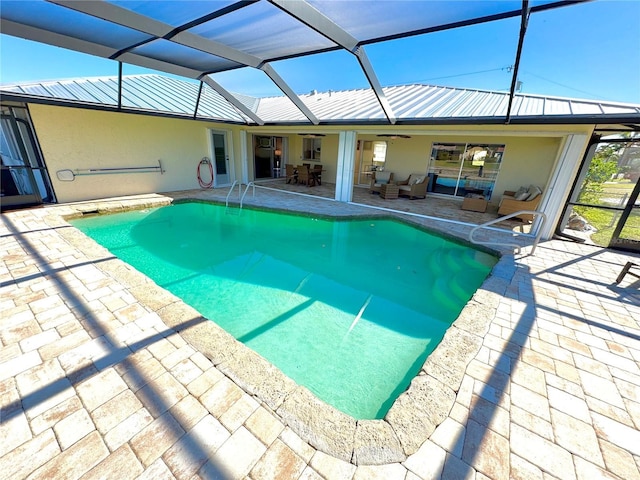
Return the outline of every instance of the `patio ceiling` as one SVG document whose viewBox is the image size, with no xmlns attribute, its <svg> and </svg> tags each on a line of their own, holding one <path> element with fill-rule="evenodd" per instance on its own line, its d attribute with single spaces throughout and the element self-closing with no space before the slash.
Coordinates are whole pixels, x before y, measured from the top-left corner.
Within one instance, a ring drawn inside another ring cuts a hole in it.
<svg viewBox="0 0 640 480">
<path fill-rule="evenodd" d="M 512 17 L 521 16 L 521 31 L 514 65 L 509 104 L 505 119 L 509 121 L 518 70 L 519 59 L 529 14 L 590 0 L 555 1 L 549 0 L 456 1 L 304 0 L 182 1 L 76 0 L 3 0 L 0 12 L 0 29 L 2 33 L 160 71 L 200 80 L 215 90 L 253 122 L 261 126 L 265 121 L 212 78 L 212 74 L 244 67 L 259 69 L 271 79 L 312 125 L 320 123 L 317 117 L 279 75 L 271 64 L 276 61 L 344 49 L 355 56 L 388 122 L 394 125 L 396 117 L 366 53 L 365 45 Z"/>
</svg>

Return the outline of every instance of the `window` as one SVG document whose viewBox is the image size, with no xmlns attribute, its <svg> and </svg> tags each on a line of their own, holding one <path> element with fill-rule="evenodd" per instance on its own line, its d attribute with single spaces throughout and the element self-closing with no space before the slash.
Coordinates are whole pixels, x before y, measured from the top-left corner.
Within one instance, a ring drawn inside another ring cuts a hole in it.
<svg viewBox="0 0 640 480">
<path fill-rule="evenodd" d="M 463 197 L 470 193 L 484 194 L 485 198 L 490 200 L 502 160 L 505 145 L 501 144 L 441 143 L 433 143 L 429 169 L 429 173 L 434 179 L 432 192 Z"/>
<path fill-rule="evenodd" d="M 321 138 L 303 138 L 303 159 L 313 161 L 321 161 Z"/>
<path fill-rule="evenodd" d="M 373 141 L 373 162 L 384 163 L 386 159 L 387 143 L 384 141 Z"/>
</svg>

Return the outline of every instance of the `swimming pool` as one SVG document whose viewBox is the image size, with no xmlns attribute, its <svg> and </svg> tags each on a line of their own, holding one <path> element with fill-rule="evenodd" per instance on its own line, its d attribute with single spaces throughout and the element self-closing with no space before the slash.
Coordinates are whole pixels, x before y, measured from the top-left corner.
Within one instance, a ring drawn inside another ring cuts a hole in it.
<svg viewBox="0 0 640 480">
<path fill-rule="evenodd" d="M 157 209 L 81 219 L 71 223 L 212 320 L 325 401 L 357 419 L 382 418 L 397 396 L 404 390 L 495 263 L 495 257 L 396 221 L 378 219 L 339 221 L 247 209 L 232 215 L 222 206 L 192 202 Z"/>
</svg>

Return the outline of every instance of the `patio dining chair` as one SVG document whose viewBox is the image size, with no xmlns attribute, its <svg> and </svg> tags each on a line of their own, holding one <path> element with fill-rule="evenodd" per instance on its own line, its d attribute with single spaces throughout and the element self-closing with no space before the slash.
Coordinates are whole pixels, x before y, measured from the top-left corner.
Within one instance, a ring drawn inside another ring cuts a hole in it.
<svg viewBox="0 0 640 480">
<path fill-rule="evenodd" d="M 314 177 L 307 166 L 297 166 L 298 176 L 298 183 L 306 184 L 308 186 L 315 186 L 315 181 Z"/>
<path fill-rule="evenodd" d="M 313 168 L 312 172 L 314 179 L 317 183 L 319 185 L 321 185 L 322 165 L 320 164 L 316 164 Z"/>
<path fill-rule="evenodd" d="M 287 164 L 285 167 L 286 167 L 286 183 L 291 183 L 292 181 L 297 184 L 298 180 L 298 175 L 294 165 Z"/>
</svg>

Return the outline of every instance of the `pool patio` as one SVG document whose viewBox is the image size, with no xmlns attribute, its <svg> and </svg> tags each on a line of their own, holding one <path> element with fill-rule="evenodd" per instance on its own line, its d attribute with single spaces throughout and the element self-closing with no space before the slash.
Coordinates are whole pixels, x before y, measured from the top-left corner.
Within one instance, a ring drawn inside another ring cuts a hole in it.
<svg viewBox="0 0 640 480">
<path fill-rule="evenodd" d="M 243 365 L 244 354 L 220 348 L 230 340 L 220 337 L 195 349 L 204 327 L 199 315 L 69 226 L 62 216 L 148 207 L 188 198 L 224 202 L 229 188 L 136 196 L 10 212 L 2 214 L 0 289 L 0 366 L 0 478 L 100 478 L 403 479 L 461 478 L 518 479 L 640 479 L 640 281 L 628 275 L 618 286 L 614 282 L 624 264 L 639 257 L 594 247 L 556 240 L 540 243 L 534 256 L 516 255 L 503 247 L 500 262 L 452 329 L 467 340 L 465 353 L 445 345 L 391 410 L 389 422 L 355 422 L 346 446 L 329 445 L 325 430 L 341 430 L 343 419 L 312 429 L 300 421 L 309 398 L 283 379 L 282 390 L 273 391 L 275 373 L 259 362 Z M 245 205 L 332 215 L 394 215 L 464 239 L 481 216 L 491 219 L 496 215 L 459 211 L 459 204 L 434 199 L 386 201 L 356 188 L 354 202 L 405 209 L 409 215 L 316 198 L 332 188 L 309 187 L 303 196 L 259 187 L 245 198 Z M 511 233 L 490 230 L 482 236 L 513 241 Z M 421 217 L 436 206 L 440 218 Z M 243 373 L 254 368 L 259 375 L 250 378 Z M 327 418 L 304 418 L 311 424 Z M 419 410 L 431 401 L 433 410 Z M 395 459 L 374 465 L 376 459 Z"/>
</svg>

